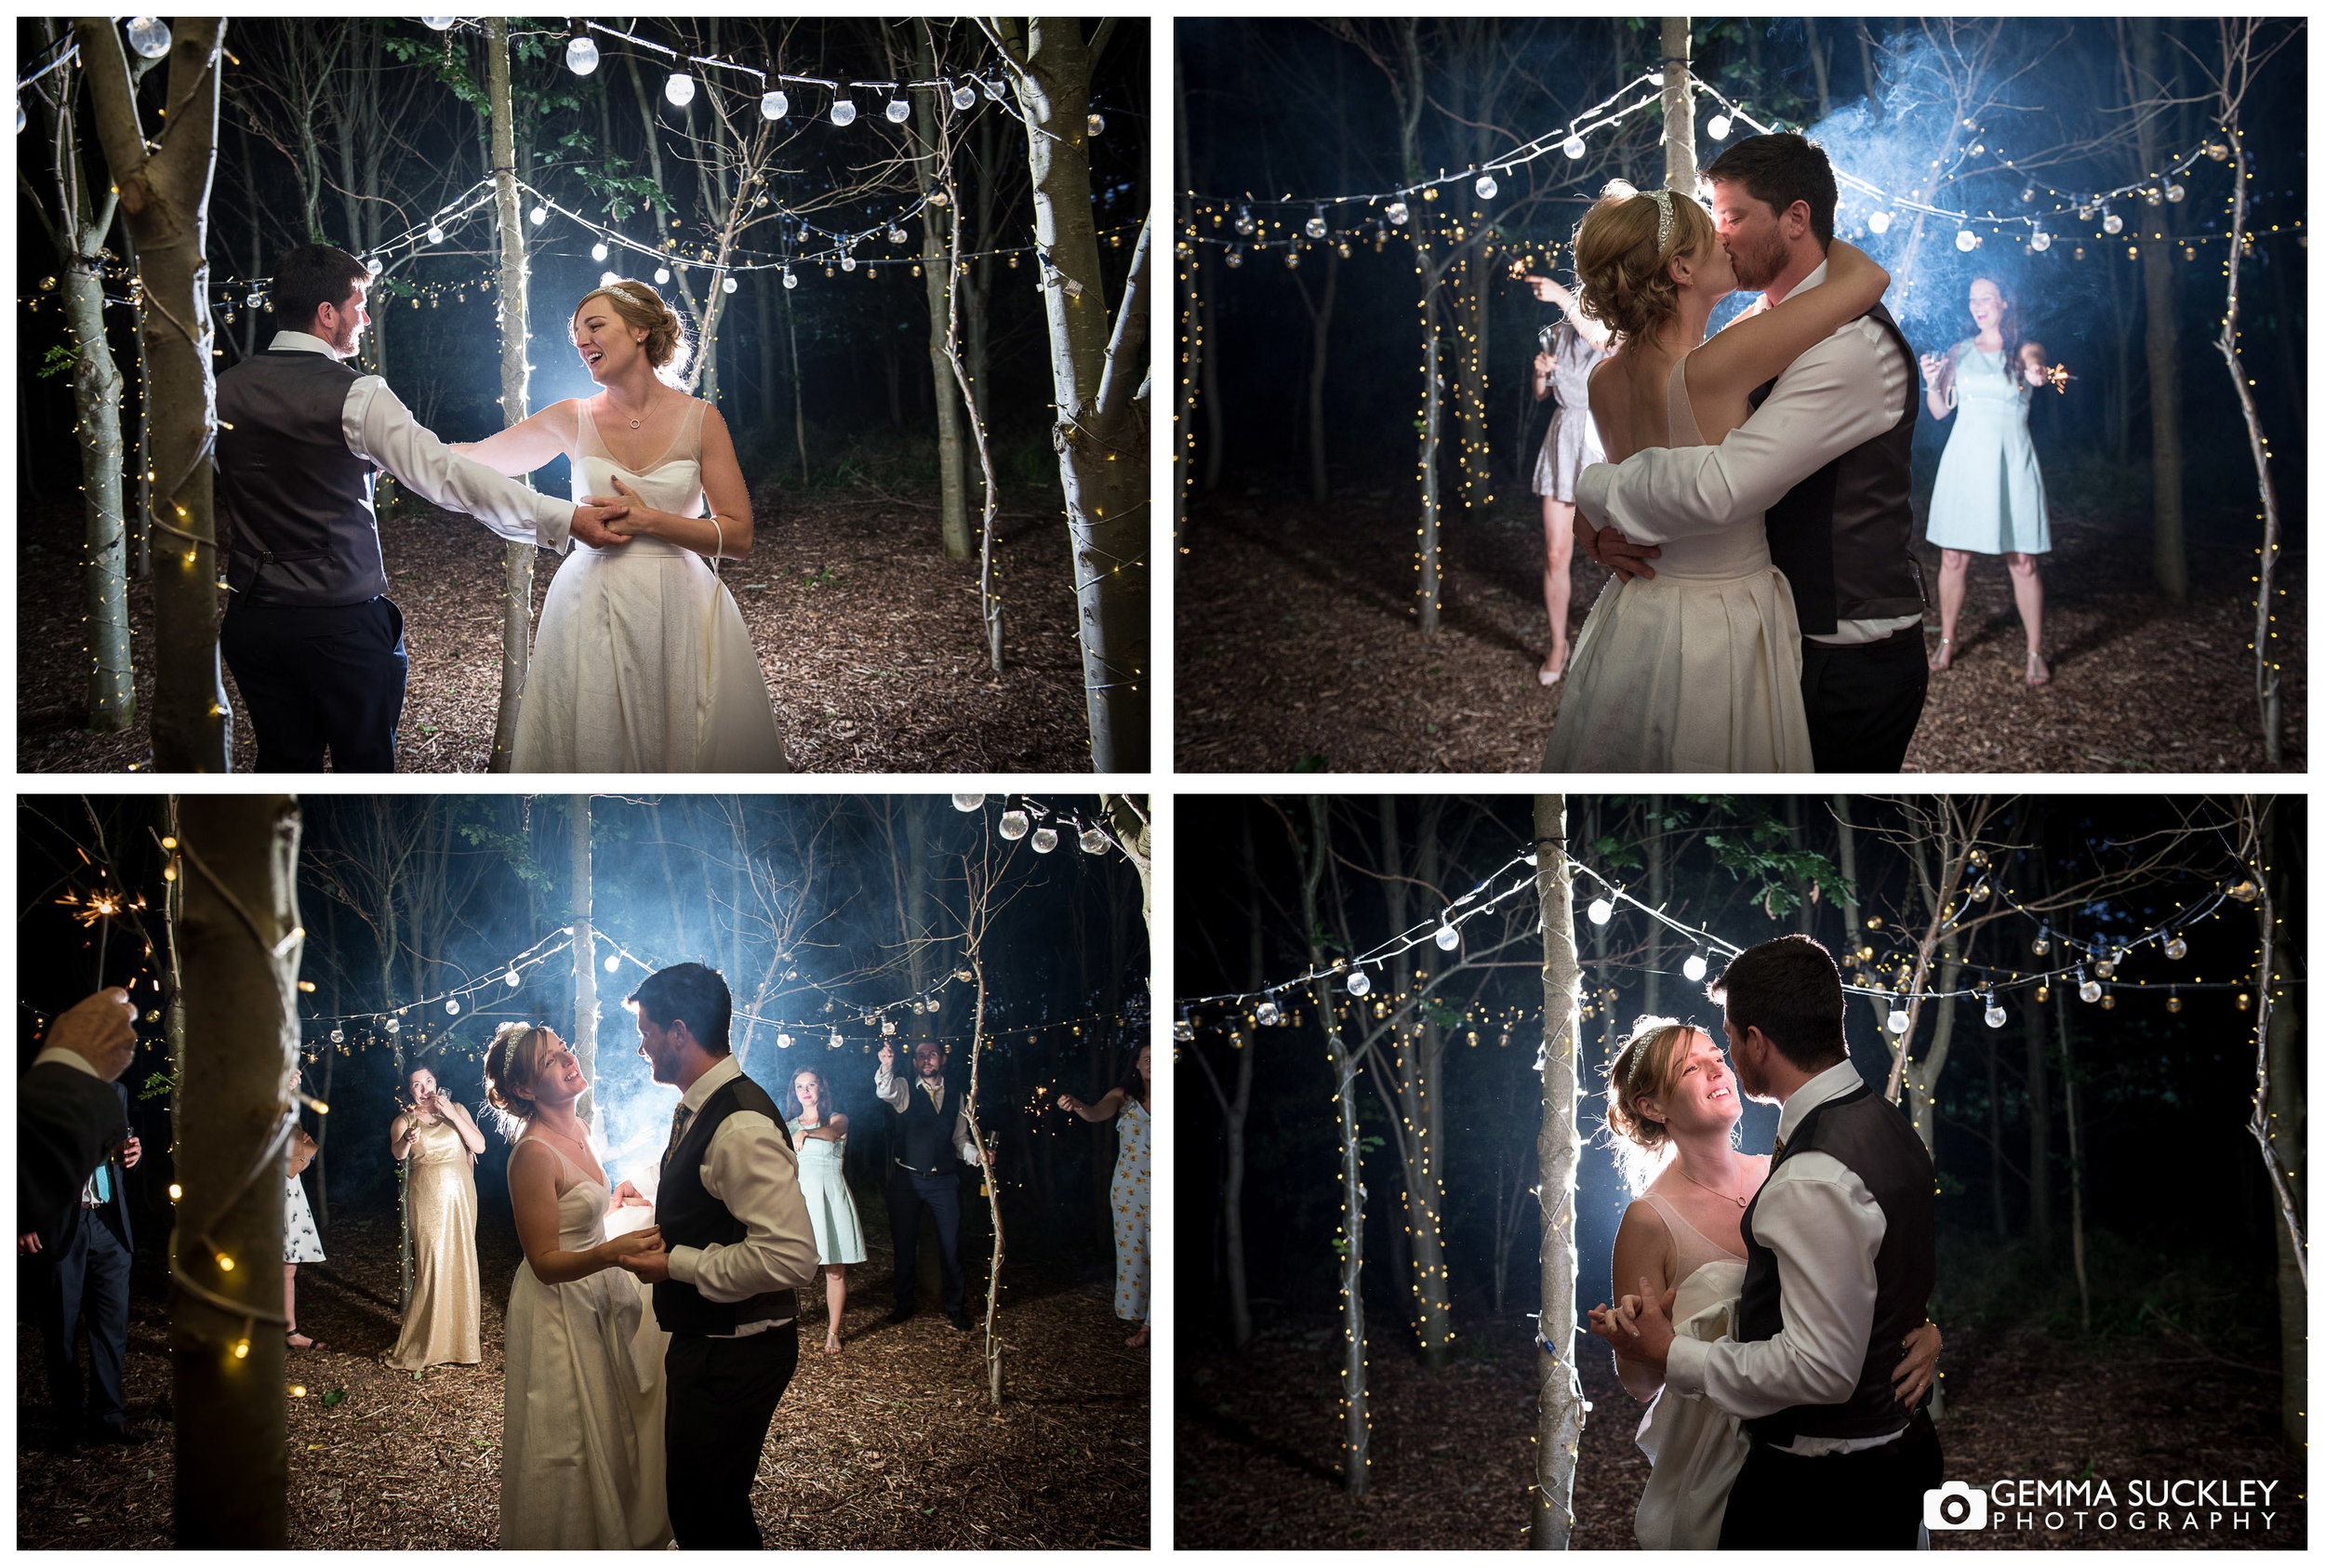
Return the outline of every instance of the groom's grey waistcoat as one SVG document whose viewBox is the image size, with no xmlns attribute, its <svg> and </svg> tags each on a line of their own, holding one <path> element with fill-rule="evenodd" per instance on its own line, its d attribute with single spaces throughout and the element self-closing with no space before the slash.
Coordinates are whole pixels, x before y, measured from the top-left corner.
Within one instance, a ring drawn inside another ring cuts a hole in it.
<svg viewBox="0 0 2325 1568">
<path fill-rule="evenodd" d="M 1886 309 L 1878 304 L 1867 314 L 1893 340 L 1907 367 L 1903 415 L 1891 430 L 1840 455 L 1782 496 L 1764 514 L 1771 556 L 1790 585 L 1801 631 L 1808 635 L 1832 634 L 1839 620 L 1888 618 L 1921 613 L 1926 601 L 1918 564 L 1911 553 L 1911 454 L 1919 400 L 1913 377 L 1914 352 Z M 1772 379 L 1750 393 L 1749 404 L 1757 409 L 1777 384 Z"/>
<path fill-rule="evenodd" d="M 1932 1162 L 1907 1117 L 1867 1085 L 1812 1109 L 1787 1140 L 1781 1158 L 1771 1165 L 1770 1179 L 1783 1163 L 1810 1151 L 1826 1153 L 1857 1175 L 1881 1210 L 1885 1227 L 1875 1262 L 1877 1295 L 1865 1362 L 1851 1397 L 1840 1405 L 1797 1405 L 1742 1423 L 1757 1440 L 1783 1443 L 1797 1436 L 1848 1438 L 1879 1436 L 1901 1430 L 1910 1415 L 1894 1401 L 1891 1379 L 1903 1355 L 1901 1341 L 1922 1323 L 1934 1278 L 1934 1176 Z M 1748 1262 L 1737 1314 L 1736 1339 L 1746 1342 L 1768 1340 L 1783 1328 L 1777 1255 L 1753 1239 L 1752 1220 L 1760 1200 L 1756 1196 L 1742 1223 Z"/>
<path fill-rule="evenodd" d="M 773 1123 L 777 1136 L 790 1142 L 782 1113 L 764 1088 L 747 1077 L 739 1075 L 711 1095 L 663 1163 L 655 1214 L 664 1247 L 731 1245 L 746 1238 L 748 1227 L 703 1187 L 699 1172 L 718 1126 L 739 1110 L 756 1111 Z M 657 1321 L 666 1332 L 729 1335 L 745 1324 L 797 1317 L 796 1293 L 790 1290 L 768 1292 L 734 1303 L 712 1302 L 692 1285 L 671 1278 L 652 1286 Z"/>
<path fill-rule="evenodd" d="M 249 603 L 306 607 L 341 606 L 364 603 L 389 591 L 373 504 L 374 468 L 348 449 L 340 420 L 348 392 L 360 373 L 319 352 L 268 350 L 222 373 L 218 379 L 217 499 L 229 537 L 227 584 Z"/>
</svg>

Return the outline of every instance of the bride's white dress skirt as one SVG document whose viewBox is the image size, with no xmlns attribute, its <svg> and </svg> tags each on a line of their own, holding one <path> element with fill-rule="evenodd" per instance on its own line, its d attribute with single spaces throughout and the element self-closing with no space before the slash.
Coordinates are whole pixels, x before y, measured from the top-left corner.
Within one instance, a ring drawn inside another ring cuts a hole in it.
<svg viewBox="0 0 2325 1568">
<path fill-rule="evenodd" d="M 706 557 L 658 539 L 641 537 L 604 551 L 576 542 L 551 579 L 535 636 L 512 764 L 516 772 L 790 772 L 763 673 L 737 606 Z M 581 406 L 572 460 L 575 498 L 614 496 L 617 474 L 651 508 L 685 517 L 708 516 L 701 483 L 701 416 L 707 405 L 698 402 L 661 461 L 642 472 L 618 465 L 606 451 L 586 404 Z"/>
<path fill-rule="evenodd" d="M 1635 1441 L 1653 1467 L 1635 1515 L 1635 1532 L 1642 1548 L 1716 1549 L 1729 1493 L 1749 1449 L 1738 1419 L 1720 1410 L 1705 1398 L 1674 1395 L 1667 1387 L 1657 1394 L 1641 1417 Z M 1701 1265 L 1681 1283 L 1671 1315 L 1676 1335 L 1706 1341 L 1730 1337 L 1746 1268 L 1742 1262 L 1713 1261 Z"/>
</svg>

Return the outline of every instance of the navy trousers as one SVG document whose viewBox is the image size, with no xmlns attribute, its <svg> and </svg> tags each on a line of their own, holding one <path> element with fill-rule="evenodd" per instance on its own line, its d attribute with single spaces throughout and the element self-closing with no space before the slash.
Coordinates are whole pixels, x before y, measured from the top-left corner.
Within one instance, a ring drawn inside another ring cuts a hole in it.
<svg viewBox="0 0 2325 1568">
<path fill-rule="evenodd" d="M 890 1221 L 896 1254 L 896 1305 L 902 1311 L 914 1308 L 918 1275 L 919 1208 L 925 1202 L 936 1222 L 941 1269 L 943 1309 L 951 1317 L 964 1310 L 964 1279 L 959 1257 L 960 1202 L 957 1177 L 951 1171 L 937 1176 L 914 1172 L 891 1162 L 888 1192 Z"/>
<path fill-rule="evenodd" d="M 85 1210 L 70 1239 L 48 1262 L 41 1292 L 41 1323 L 48 1397 L 54 1419 L 66 1434 L 78 1434 L 85 1417 L 90 1425 L 121 1428 L 126 1416 L 122 1374 L 126 1351 L 131 1256 L 98 1210 Z M 86 1402 L 77 1352 L 78 1329 L 85 1319 L 88 1328 L 90 1364 Z"/>
<path fill-rule="evenodd" d="M 258 743 L 258 771 L 323 771 L 327 752 L 336 772 L 392 772 L 408 667 L 401 610 L 384 595 L 362 604 L 328 608 L 255 604 L 236 596 L 220 627 L 220 646 L 253 723 Z"/>
</svg>

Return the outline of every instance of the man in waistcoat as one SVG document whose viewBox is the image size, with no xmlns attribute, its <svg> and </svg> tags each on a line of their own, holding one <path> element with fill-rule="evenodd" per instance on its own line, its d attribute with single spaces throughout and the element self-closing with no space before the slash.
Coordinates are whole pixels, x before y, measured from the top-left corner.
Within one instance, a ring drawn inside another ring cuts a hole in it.
<svg viewBox="0 0 2325 1568">
<path fill-rule="evenodd" d="M 452 451 L 417 420 L 383 381 L 340 363 L 356 352 L 372 272 L 359 258 L 327 245 L 302 245 L 279 258 L 267 294 L 279 328 L 266 349 L 218 377 L 215 495 L 227 549 L 226 581 L 232 594 L 219 631 L 221 650 L 254 723 L 259 771 L 322 771 L 327 754 L 337 771 L 392 771 L 407 671 L 401 615 L 389 591 L 372 498 L 376 472 L 383 471 L 436 506 L 471 514 L 501 537 L 564 551 L 570 536 L 601 550 L 626 542 L 603 525 L 628 509 L 578 506 L 538 493 Z"/>
<path fill-rule="evenodd" d="M 896 1073 L 896 1049 L 884 1042 L 879 1054 L 874 1083 L 876 1096 L 898 1115 L 887 1195 L 896 1261 L 895 1305 L 888 1321 L 900 1323 L 914 1315 L 918 1277 L 919 1210 L 924 1203 L 936 1223 L 944 1310 L 955 1330 L 968 1331 L 964 1278 L 959 1256 L 960 1201 L 956 1159 L 973 1167 L 983 1163 L 966 1114 L 965 1097 L 944 1083 L 944 1047 L 925 1040 L 913 1046 L 913 1083 Z"/>
<path fill-rule="evenodd" d="M 1781 1106 L 1773 1163 L 1742 1221 L 1747 1265 L 1732 1339 L 1674 1338 L 1665 1301 L 1642 1280 L 1637 1357 L 1662 1374 L 1667 1392 L 1701 1397 L 1741 1419 L 1750 1450 L 1730 1490 L 1719 1544 L 1721 1548 L 1912 1549 L 1920 1538 L 1923 1494 L 1942 1482 L 1943 1453 L 1926 1410 L 1902 1406 L 1892 1385 L 1905 1336 L 1923 1322 L 1934 1276 L 1934 1168 L 1908 1117 L 1859 1077 L 1846 1052 L 1840 977 L 1827 951 L 1809 937 L 1789 936 L 1744 950 L 1707 989 L 1721 1004 L 1737 1083 L 1749 1098 Z"/>
<path fill-rule="evenodd" d="M 1928 671 L 1920 626 L 1927 597 L 1912 551 L 1911 453 L 1919 390 L 1916 356 L 1885 308 L 1878 305 L 1802 354 L 1750 397 L 1755 412 L 1718 445 L 1643 449 L 1622 463 L 1588 466 L 1578 481 L 1577 502 L 1586 518 L 1604 526 L 1592 555 L 1628 579 L 1665 540 L 1703 534 L 1763 512 L 1771 556 L 1789 582 L 1803 639 L 1801 685 L 1817 771 L 1900 771 L 1927 695 Z M 1838 190 L 1827 158 L 1817 145 L 1789 131 L 1739 140 L 1703 172 L 1712 191 L 1712 216 L 1741 287 L 1763 291 L 1761 309 L 1824 283 Z"/>
<path fill-rule="evenodd" d="M 657 1081 L 681 1089 L 654 1209 L 662 1247 L 623 1257 L 620 1264 L 651 1284 L 657 1321 L 667 1333 L 665 1441 L 670 1519 L 679 1548 L 758 1549 L 764 1545 L 750 1498 L 772 1416 L 798 1364 L 797 1290 L 820 1275 L 813 1229 L 781 1112 L 764 1088 L 744 1074 L 729 1051 L 731 993 L 720 974 L 699 963 L 684 963 L 654 973 L 632 996 L 644 1055 Z"/>
</svg>

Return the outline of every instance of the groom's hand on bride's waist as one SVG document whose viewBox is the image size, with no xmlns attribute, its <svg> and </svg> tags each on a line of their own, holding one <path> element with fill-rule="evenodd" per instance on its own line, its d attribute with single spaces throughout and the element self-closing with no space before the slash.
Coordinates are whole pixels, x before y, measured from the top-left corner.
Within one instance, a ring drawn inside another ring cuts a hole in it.
<svg viewBox="0 0 2325 1568">
<path fill-rule="evenodd" d="M 582 543 L 600 550 L 613 548 L 627 542 L 627 536 L 615 533 L 606 525 L 628 515 L 628 507 L 623 505 L 576 504 L 571 524 L 571 537 Z"/>
</svg>

